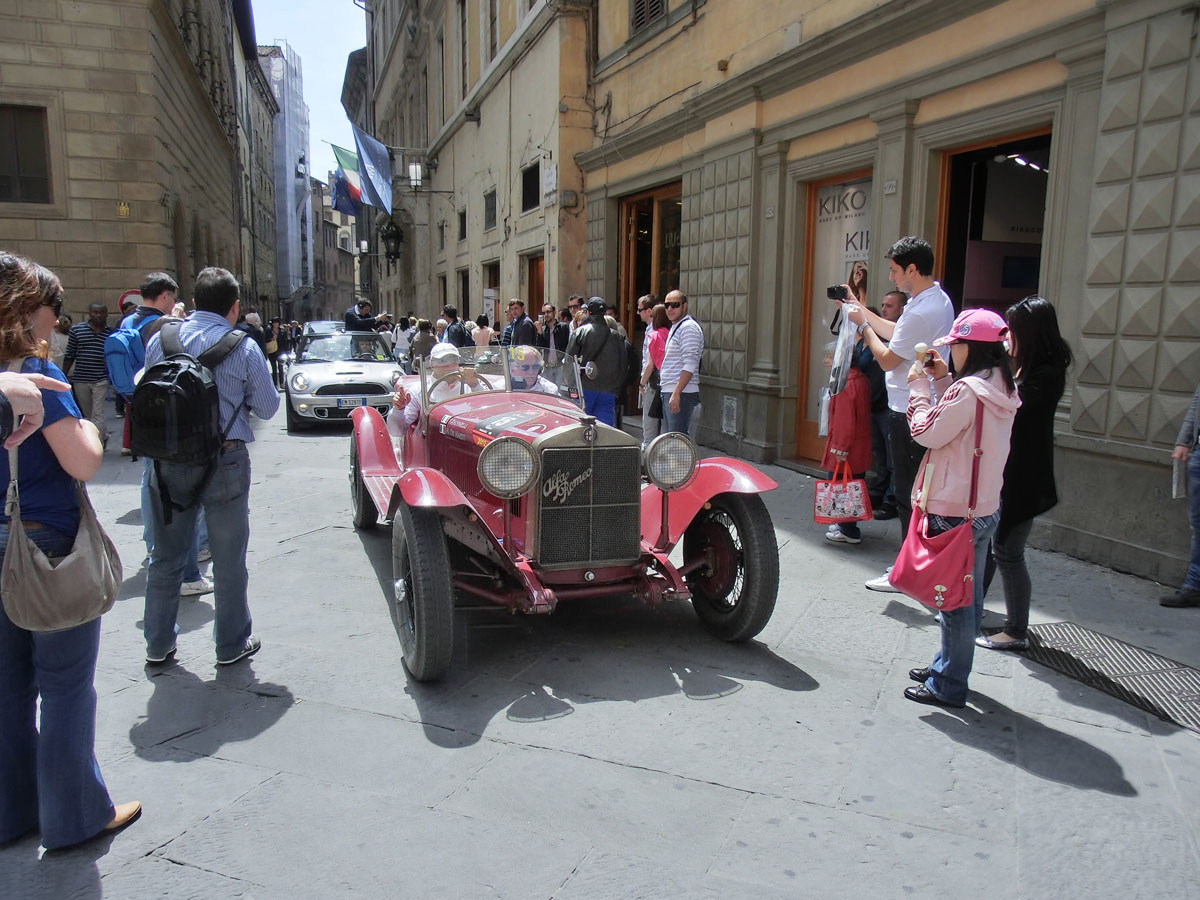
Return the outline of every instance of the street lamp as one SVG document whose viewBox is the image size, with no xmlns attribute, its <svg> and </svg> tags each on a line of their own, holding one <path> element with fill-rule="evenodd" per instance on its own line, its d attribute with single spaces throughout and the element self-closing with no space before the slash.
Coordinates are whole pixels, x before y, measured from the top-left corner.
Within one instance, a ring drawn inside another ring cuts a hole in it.
<svg viewBox="0 0 1200 900">
<path fill-rule="evenodd" d="M 390 261 L 397 261 L 400 256 L 400 245 L 403 241 L 402 233 L 390 218 L 379 230 L 379 235 L 384 247 L 384 257 Z"/>
</svg>

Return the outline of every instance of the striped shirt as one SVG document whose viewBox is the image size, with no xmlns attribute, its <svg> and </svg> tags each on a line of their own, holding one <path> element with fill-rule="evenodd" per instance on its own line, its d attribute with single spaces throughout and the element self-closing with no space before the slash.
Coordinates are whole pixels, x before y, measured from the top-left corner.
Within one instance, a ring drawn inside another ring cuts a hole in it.
<svg viewBox="0 0 1200 900">
<path fill-rule="evenodd" d="M 247 411 L 252 411 L 259 419 L 270 419 L 277 410 L 280 402 L 267 361 L 257 342 L 252 339 L 245 339 L 213 370 L 220 400 L 220 421 L 226 438 L 252 442 L 254 438 Z M 195 357 L 216 343 L 232 328 L 224 317 L 208 311 L 196 310 L 183 323 L 180 330 L 180 340 L 186 352 Z M 146 368 L 164 359 L 160 332 L 151 338 L 146 350 Z"/>
<path fill-rule="evenodd" d="M 702 328 L 695 319 L 688 314 L 673 325 L 667 335 L 665 356 L 660 370 L 660 390 L 664 396 L 673 392 L 683 372 L 688 371 L 692 376 L 682 391 L 690 393 L 699 391 L 699 385 L 697 376 L 704 347 L 704 336 Z"/>
<path fill-rule="evenodd" d="M 104 341 L 112 331 L 107 326 L 97 333 L 88 322 L 80 322 L 69 328 L 67 349 L 64 355 L 64 365 L 71 367 L 70 376 L 72 382 L 89 383 L 105 381 L 108 376 L 104 354 Z"/>
</svg>

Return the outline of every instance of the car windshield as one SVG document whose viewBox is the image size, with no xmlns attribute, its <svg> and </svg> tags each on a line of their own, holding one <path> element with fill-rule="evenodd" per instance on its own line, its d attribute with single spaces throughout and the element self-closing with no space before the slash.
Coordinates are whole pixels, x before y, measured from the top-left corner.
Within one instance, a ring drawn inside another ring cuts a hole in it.
<svg viewBox="0 0 1200 900">
<path fill-rule="evenodd" d="M 582 408 L 583 398 L 576 361 L 559 351 L 525 346 L 508 347 L 457 347 L 457 357 L 444 349 L 447 345 L 436 345 L 429 358 L 420 362 L 421 388 L 426 410 L 433 404 L 467 393 L 500 392 L 543 394 L 560 397 Z"/>
<path fill-rule="evenodd" d="M 297 353 L 296 361 L 300 362 L 357 360 L 379 362 L 392 362 L 391 352 L 384 340 L 376 334 L 368 333 L 342 333 L 344 334 L 316 335 L 308 338 Z"/>
</svg>

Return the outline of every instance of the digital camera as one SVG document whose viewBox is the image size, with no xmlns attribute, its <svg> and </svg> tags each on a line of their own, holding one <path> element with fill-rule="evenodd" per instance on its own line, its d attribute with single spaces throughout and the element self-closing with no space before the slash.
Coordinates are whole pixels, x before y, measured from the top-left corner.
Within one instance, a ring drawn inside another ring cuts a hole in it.
<svg viewBox="0 0 1200 900">
<path fill-rule="evenodd" d="M 833 300 L 844 300 L 848 297 L 847 288 L 843 285 L 832 285 L 827 288 L 827 298 Z"/>
</svg>

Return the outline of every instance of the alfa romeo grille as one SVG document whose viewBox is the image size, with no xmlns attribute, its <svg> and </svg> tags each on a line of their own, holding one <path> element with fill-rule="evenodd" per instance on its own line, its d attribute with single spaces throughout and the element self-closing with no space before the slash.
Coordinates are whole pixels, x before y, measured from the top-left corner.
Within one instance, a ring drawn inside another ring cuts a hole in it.
<svg viewBox="0 0 1200 900">
<path fill-rule="evenodd" d="M 541 481 L 536 494 L 540 506 L 538 556 L 540 565 L 559 567 L 630 563 L 638 558 L 640 551 L 640 451 L 637 446 L 588 448 L 548 449 L 542 453 Z"/>
</svg>

